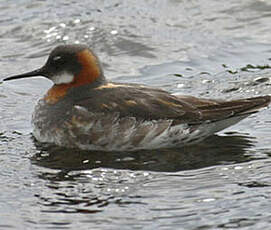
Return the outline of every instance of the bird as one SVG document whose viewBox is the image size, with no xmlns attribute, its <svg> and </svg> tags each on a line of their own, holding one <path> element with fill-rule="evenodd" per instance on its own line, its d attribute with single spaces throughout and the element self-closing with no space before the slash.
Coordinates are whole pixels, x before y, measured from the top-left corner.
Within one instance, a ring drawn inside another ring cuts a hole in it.
<svg viewBox="0 0 271 230">
<path fill-rule="evenodd" d="M 33 71 L 5 78 L 4 81 L 41 76 L 45 77 L 52 81 L 53 85 L 35 107 L 32 117 L 33 135 L 38 142 L 51 144 L 64 147 L 85 150 L 120 151 L 132 151 L 144 149 L 153 149 L 181 147 L 199 142 L 216 133 L 230 126 L 268 106 L 271 99 L 269 95 L 227 101 L 223 100 L 208 99 L 182 95 L 177 96 L 161 89 L 141 84 L 127 83 L 115 83 L 106 79 L 98 57 L 86 44 L 70 44 L 58 46 L 51 51 L 45 65 Z"/>
</svg>

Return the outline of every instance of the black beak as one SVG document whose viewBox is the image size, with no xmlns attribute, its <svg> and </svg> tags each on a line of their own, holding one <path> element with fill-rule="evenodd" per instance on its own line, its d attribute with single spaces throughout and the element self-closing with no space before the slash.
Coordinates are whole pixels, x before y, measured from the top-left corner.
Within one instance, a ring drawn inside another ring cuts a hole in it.
<svg viewBox="0 0 271 230">
<path fill-rule="evenodd" d="M 44 68 L 42 68 L 29 72 L 21 74 L 8 77 L 2 80 L 4 81 L 15 80 L 15 79 L 28 78 L 38 76 L 45 76 L 45 73 Z"/>
</svg>

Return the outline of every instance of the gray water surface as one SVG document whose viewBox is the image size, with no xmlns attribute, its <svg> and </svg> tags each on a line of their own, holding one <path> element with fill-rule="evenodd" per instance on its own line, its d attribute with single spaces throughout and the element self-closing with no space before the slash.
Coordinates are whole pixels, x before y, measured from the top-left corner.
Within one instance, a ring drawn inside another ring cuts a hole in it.
<svg viewBox="0 0 271 230">
<path fill-rule="evenodd" d="M 270 137 L 271 127 L 270 109 L 266 109 L 227 129 L 197 145 L 183 148 L 150 151 L 126 152 L 88 152 L 41 145 L 32 138 L 31 115 L 36 102 L 52 85 L 47 79 L 37 78 L 0 83 L 0 229 L 185 229 L 194 230 L 217 229 L 271 229 L 271 157 Z M 7 0 L 0 2 L 0 73 L 1 78 L 37 68 L 44 64 L 51 49 L 60 44 L 85 43 L 92 47 L 101 59 L 107 78 L 113 81 L 142 83 L 161 88 L 177 94 L 186 94 L 210 98 L 233 99 L 270 94 L 271 35 L 270 31 L 271 3 L 263 0 L 195 1 L 188 0 L 88 1 L 53 1 Z"/>
</svg>

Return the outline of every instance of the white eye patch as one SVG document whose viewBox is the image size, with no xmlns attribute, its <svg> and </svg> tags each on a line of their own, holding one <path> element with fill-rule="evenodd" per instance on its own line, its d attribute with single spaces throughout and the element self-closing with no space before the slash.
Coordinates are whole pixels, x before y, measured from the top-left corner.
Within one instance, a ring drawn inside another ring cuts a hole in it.
<svg viewBox="0 0 271 230">
<path fill-rule="evenodd" d="M 58 84 L 66 84 L 70 83 L 74 80 L 74 76 L 71 74 L 67 72 L 61 72 L 57 74 L 56 73 L 53 77 L 49 78 L 54 82 L 54 84 L 60 85 Z"/>
</svg>

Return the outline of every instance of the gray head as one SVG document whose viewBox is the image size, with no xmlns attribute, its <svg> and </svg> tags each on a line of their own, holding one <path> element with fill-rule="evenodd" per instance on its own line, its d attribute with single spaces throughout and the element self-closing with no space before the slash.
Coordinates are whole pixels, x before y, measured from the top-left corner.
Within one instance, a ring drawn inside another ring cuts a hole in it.
<svg viewBox="0 0 271 230">
<path fill-rule="evenodd" d="M 33 77 L 38 76 L 43 76 L 53 81 L 56 85 L 63 84 L 74 83 L 76 82 L 84 84 L 91 83 L 95 81 L 103 81 L 104 79 L 102 70 L 98 58 L 86 45 L 78 44 L 71 45 L 63 45 L 59 46 L 52 50 L 47 61 L 44 66 L 40 68 L 33 71 L 9 77 L 4 79 L 4 81 Z"/>
</svg>

